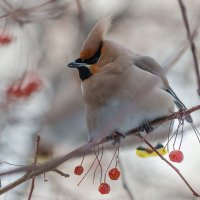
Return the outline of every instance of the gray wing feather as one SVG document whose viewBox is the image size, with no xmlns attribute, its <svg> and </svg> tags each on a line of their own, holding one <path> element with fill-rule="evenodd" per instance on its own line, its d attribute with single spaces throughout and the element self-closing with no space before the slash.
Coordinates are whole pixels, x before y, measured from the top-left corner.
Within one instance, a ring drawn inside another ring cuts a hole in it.
<svg viewBox="0 0 200 200">
<path fill-rule="evenodd" d="M 163 89 L 170 94 L 171 94 L 174 99 L 175 104 L 179 110 L 185 110 L 187 109 L 185 105 L 183 103 L 178 97 L 171 87 L 170 88 L 169 83 L 165 75 L 165 73 L 162 67 L 152 58 L 148 56 L 137 56 L 134 60 L 134 64 L 141 69 L 149 72 L 159 77 L 160 77 L 163 82 L 165 88 Z M 185 117 L 186 121 L 189 123 L 193 123 L 192 117 L 188 114 Z"/>
</svg>

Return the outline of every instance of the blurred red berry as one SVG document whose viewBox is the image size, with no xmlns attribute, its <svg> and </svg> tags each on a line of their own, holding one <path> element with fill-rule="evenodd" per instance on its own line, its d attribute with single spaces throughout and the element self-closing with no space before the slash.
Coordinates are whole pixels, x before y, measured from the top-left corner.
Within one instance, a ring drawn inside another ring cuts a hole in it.
<svg viewBox="0 0 200 200">
<path fill-rule="evenodd" d="M 120 176 L 120 171 L 116 168 L 112 168 L 109 172 L 109 176 L 111 180 L 118 180 Z"/>
<path fill-rule="evenodd" d="M 106 183 L 101 183 L 98 189 L 101 194 L 108 194 L 110 191 L 110 186 Z"/>
<path fill-rule="evenodd" d="M 18 97 L 18 98 L 22 96 L 22 90 L 21 92 L 20 88 L 15 88 L 11 86 L 7 91 L 7 95 L 10 97 Z"/>
<path fill-rule="evenodd" d="M 29 82 L 26 87 L 22 90 L 22 92 L 25 96 L 29 96 L 34 92 L 39 90 L 40 84 L 38 81 L 31 81 L 33 82 Z"/>
<path fill-rule="evenodd" d="M 183 152 L 179 150 L 175 150 L 171 152 L 170 151 L 169 157 L 171 161 L 179 163 L 183 161 L 184 157 Z"/>
<path fill-rule="evenodd" d="M 80 165 L 78 166 L 76 166 L 74 170 L 74 174 L 76 175 L 80 175 L 84 172 L 84 168 Z"/>
<path fill-rule="evenodd" d="M 40 80 L 31 80 L 25 87 L 21 88 L 21 84 L 20 86 L 19 81 L 15 83 L 9 88 L 8 88 L 7 92 L 7 96 L 9 97 L 22 98 L 26 98 L 33 94 L 35 92 L 39 90 L 41 85 L 41 84 Z"/>
<path fill-rule="evenodd" d="M 9 44 L 12 40 L 13 39 L 9 36 L 5 35 L 0 35 L 0 44 L 5 45 L 5 44 Z"/>
</svg>

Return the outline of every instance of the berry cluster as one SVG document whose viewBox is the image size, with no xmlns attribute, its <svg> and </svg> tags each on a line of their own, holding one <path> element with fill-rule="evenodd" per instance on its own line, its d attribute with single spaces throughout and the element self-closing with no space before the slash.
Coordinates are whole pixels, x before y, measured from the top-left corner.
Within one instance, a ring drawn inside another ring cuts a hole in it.
<svg viewBox="0 0 200 200">
<path fill-rule="evenodd" d="M 23 81 L 24 81 L 23 79 L 19 81 L 14 82 L 7 90 L 6 92 L 7 96 L 7 97 L 12 98 L 26 98 L 30 97 L 33 93 L 39 90 L 41 86 L 41 81 L 37 78 L 38 79 L 34 78 L 36 79 L 32 79 L 25 85 L 24 85 Z M 23 84 L 24 86 L 22 86 Z"/>
<path fill-rule="evenodd" d="M 110 179 L 113 180 L 118 180 L 120 176 L 120 174 L 121 174 L 119 170 L 115 167 L 115 168 L 110 169 L 108 173 Z M 105 180 L 104 183 L 102 183 L 100 184 L 98 189 L 101 194 L 108 194 L 110 191 L 110 187 L 108 183 L 107 184 Z M 79 166 L 76 166 L 74 170 L 74 174 L 79 176 L 82 175 L 83 171 L 84 173 L 84 169 L 82 165 L 77 165 Z"/>
</svg>

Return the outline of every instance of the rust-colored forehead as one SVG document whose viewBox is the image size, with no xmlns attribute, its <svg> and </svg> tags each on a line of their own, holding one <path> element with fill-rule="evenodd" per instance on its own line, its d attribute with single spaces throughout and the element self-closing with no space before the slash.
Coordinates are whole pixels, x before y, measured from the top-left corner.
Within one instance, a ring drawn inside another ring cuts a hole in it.
<svg viewBox="0 0 200 200">
<path fill-rule="evenodd" d="M 95 52 L 92 51 L 94 50 L 87 48 L 89 49 L 85 49 L 80 52 L 80 58 L 84 60 L 87 59 L 88 59 L 93 56 Z"/>
</svg>

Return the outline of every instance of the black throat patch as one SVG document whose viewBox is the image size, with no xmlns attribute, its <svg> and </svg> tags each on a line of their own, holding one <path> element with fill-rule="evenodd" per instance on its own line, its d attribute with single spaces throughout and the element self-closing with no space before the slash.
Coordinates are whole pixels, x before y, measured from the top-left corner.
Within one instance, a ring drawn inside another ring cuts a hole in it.
<svg viewBox="0 0 200 200">
<path fill-rule="evenodd" d="M 86 80 L 87 79 L 92 76 L 92 74 L 88 68 L 83 66 L 84 67 L 81 67 L 77 68 L 79 72 L 79 76 L 82 81 Z"/>
</svg>

